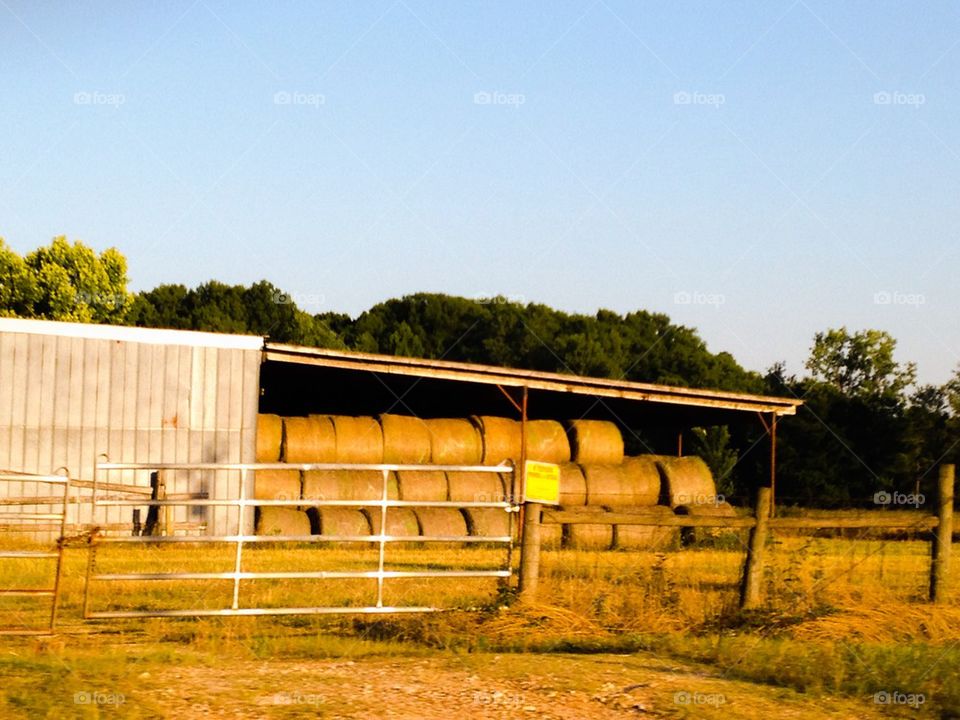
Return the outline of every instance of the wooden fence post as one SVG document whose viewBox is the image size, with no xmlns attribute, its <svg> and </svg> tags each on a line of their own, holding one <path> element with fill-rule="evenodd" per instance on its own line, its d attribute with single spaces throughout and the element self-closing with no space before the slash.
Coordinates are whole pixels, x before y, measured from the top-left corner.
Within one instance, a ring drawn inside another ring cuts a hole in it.
<svg viewBox="0 0 960 720">
<path fill-rule="evenodd" d="M 172 510 L 171 506 L 166 505 L 161 508 L 162 526 L 162 535 L 169 536 L 173 534 L 172 527 Z M 160 479 L 159 482 L 159 500 L 168 500 L 167 496 L 166 474 L 163 470 L 158 471 Z"/>
<path fill-rule="evenodd" d="M 541 543 L 540 536 L 542 505 L 538 503 L 524 503 L 524 517 L 522 531 L 520 564 L 519 592 L 522 599 L 533 600 L 536 596 L 539 576 L 540 548 Z"/>
<path fill-rule="evenodd" d="M 953 529 L 953 512 L 955 481 L 955 465 L 946 463 L 939 468 L 937 503 L 938 524 L 933 535 L 930 586 L 930 600 L 935 603 L 945 603 L 949 588 L 949 568 Z"/>
<path fill-rule="evenodd" d="M 146 536 L 151 536 L 158 535 L 159 517 L 160 517 L 159 506 L 153 505 L 149 505 L 147 511 L 146 519 L 142 534 Z M 160 486 L 161 481 L 159 471 L 154 471 L 150 473 L 151 489 L 151 500 L 159 500 L 161 491 Z"/>
<path fill-rule="evenodd" d="M 754 609 L 760 606 L 762 602 L 762 590 L 768 528 L 771 506 L 771 487 L 760 487 L 757 493 L 755 513 L 756 524 L 750 531 L 748 547 L 744 567 L 741 588 L 740 607 L 745 610 Z"/>
</svg>

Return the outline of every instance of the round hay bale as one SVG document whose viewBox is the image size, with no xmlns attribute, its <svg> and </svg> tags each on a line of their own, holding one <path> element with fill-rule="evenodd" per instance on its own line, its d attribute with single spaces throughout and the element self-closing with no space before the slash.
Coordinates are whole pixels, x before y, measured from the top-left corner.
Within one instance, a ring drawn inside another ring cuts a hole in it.
<svg viewBox="0 0 960 720">
<path fill-rule="evenodd" d="M 633 503 L 640 506 L 648 506 L 657 505 L 661 496 L 661 476 L 654 459 L 646 456 L 638 456 L 636 457 L 625 457 L 622 465 L 624 481 L 634 498 Z"/>
<path fill-rule="evenodd" d="M 331 416 L 336 438 L 336 463 L 379 464 L 383 463 L 384 448 L 382 428 L 376 418 L 372 417 Z"/>
<path fill-rule="evenodd" d="M 480 434 L 476 428 L 468 419 L 429 419 L 425 421 L 431 434 L 431 455 L 433 464 L 446 465 L 481 465 L 483 450 Z"/>
<path fill-rule="evenodd" d="M 679 536 L 679 528 L 673 527 L 665 527 L 630 525 L 616 525 L 615 530 L 615 548 L 623 549 L 659 550 L 674 544 Z M 618 508 L 617 513 L 627 513 L 652 514 L 664 517 L 671 517 L 673 513 L 669 507 L 659 505 Z"/>
<path fill-rule="evenodd" d="M 257 512 L 256 535 L 303 536 L 309 536 L 311 532 L 311 522 L 306 512 L 295 508 L 283 507 L 260 507 Z"/>
<path fill-rule="evenodd" d="M 403 507 L 392 507 L 387 509 L 385 535 L 396 537 L 415 537 L 421 535 L 418 519 L 412 508 Z M 369 522 L 373 535 L 380 535 L 382 512 L 381 507 L 363 507 L 363 513 Z"/>
<path fill-rule="evenodd" d="M 383 495 L 383 472 L 375 470 L 315 470 L 305 472 L 303 482 L 303 497 L 306 501 L 313 500 L 380 500 Z M 399 499 L 397 479 L 393 473 L 388 473 L 388 499 Z"/>
<path fill-rule="evenodd" d="M 471 420 L 480 433 L 482 441 L 482 463 L 486 465 L 497 465 L 509 460 L 515 462 L 519 461 L 521 454 L 521 434 L 520 423 L 513 419 L 491 416 L 473 416 Z"/>
<path fill-rule="evenodd" d="M 535 420 L 527 422 L 527 459 L 558 464 L 570 461 L 570 445 L 565 431 L 561 423 L 553 420 Z"/>
<path fill-rule="evenodd" d="M 280 461 L 283 435 L 283 423 L 280 416 L 271 414 L 259 414 L 257 420 L 256 443 L 256 463 L 276 462 Z"/>
<path fill-rule="evenodd" d="M 634 489 L 628 481 L 626 472 L 622 465 L 582 465 L 586 485 L 587 505 L 594 506 L 623 507 L 638 504 L 634 493 Z"/>
<path fill-rule="evenodd" d="M 283 419 L 284 433 L 283 458 L 285 462 L 296 463 L 327 463 L 336 461 L 336 443 L 333 425 L 328 416 L 310 416 L 308 417 L 288 417 Z"/>
<path fill-rule="evenodd" d="M 587 494 L 586 481 L 582 470 L 578 464 L 568 463 L 560 466 L 560 504 L 566 506 L 582 506 L 587 504 Z"/>
<path fill-rule="evenodd" d="M 446 472 L 446 478 L 449 491 L 449 500 L 456 502 L 503 502 L 505 498 L 504 485 L 499 474 L 465 471 L 467 472 Z"/>
<path fill-rule="evenodd" d="M 619 429 L 614 423 L 608 421 L 580 419 L 570 421 L 568 425 L 568 433 L 573 462 L 584 464 L 618 464 L 622 462 L 624 457 L 624 442 Z"/>
<path fill-rule="evenodd" d="M 426 423 L 420 418 L 412 416 L 385 414 L 379 416 L 379 421 L 382 429 L 383 441 L 383 462 L 390 464 L 429 464 L 431 459 L 431 435 Z"/>
<path fill-rule="evenodd" d="M 614 540 L 614 525 L 575 524 L 563 525 L 562 535 L 564 548 L 587 550 L 607 550 L 612 549 Z"/>
<path fill-rule="evenodd" d="M 446 475 L 443 471 L 398 471 L 396 474 L 401 500 L 421 502 L 430 501 L 448 501 L 448 491 Z"/>
<path fill-rule="evenodd" d="M 254 475 L 254 499 L 269 500 L 297 500 L 301 498 L 301 473 L 297 470 L 257 470 Z"/>
<path fill-rule="evenodd" d="M 708 540 L 715 540 L 723 537 L 734 538 L 740 536 L 744 541 L 748 532 L 742 529 L 715 527 L 681 527 L 680 532 L 681 543 L 687 545 Z M 696 517 L 735 517 L 737 513 L 728 502 L 722 502 L 682 505 L 676 507 L 672 510 L 676 515 Z"/>
<path fill-rule="evenodd" d="M 468 508 L 464 510 L 470 536 L 482 537 L 506 537 L 510 535 L 509 518 L 508 513 L 501 509 L 495 508 Z"/>
<path fill-rule="evenodd" d="M 359 509 L 340 507 L 321 507 L 308 509 L 316 523 L 317 534 L 329 536 L 365 536 L 373 534 L 367 516 Z"/>
<path fill-rule="evenodd" d="M 701 505 L 713 502 L 716 498 L 716 488 L 710 469 L 702 459 L 696 456 L 684 456 L 673 458 L 658 458 L 656 464 L 661 473 L 663 484 L 663 500 L 672 507 L 683 505 Z"/>
<path fill-rule="evenodd" d="M 419 522 L 422 535 L 436 537 L 454 537 L 461 538 L 468 535 L 468 530 L 466 520 L 462 512 L 455 508 L 416 508 L 415 513 Z"/>
</svg>

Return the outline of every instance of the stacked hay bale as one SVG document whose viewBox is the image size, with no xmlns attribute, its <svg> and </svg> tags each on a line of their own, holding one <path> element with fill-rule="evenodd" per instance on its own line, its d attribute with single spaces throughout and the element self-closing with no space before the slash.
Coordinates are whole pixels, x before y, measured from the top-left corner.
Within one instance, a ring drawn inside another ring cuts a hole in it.
<svg viewBox="0 0 960 720">
<path fill-rule="evenodd" d="M 655 463 L 645 456 L 625 457 L 623 439 L 618 427 L 612 422 L 593 420 L 574 420 L 566 425 L 576 471 L 566 466 L 561 467 L 561 506 L 585 506 L 620 513 L 669 514 L 669 509 L 657 507 L 661 492 L 661 479 Z M 564 547 L 587 549 L 658 549 L 670 544 L 677 535 L 676 529 L 651 526 L 589 524 L 571 524 L 563 528 Z"/>
<path fill-rule="evenodd" d="M 384 473 L 376 470 L 309 470 L 304 472 L 302 496 L 305 501 L 343 500 L 360 501 L 380 501 L 384 495 Z M 386 479 L 386 499 L 399 499 L 398 481 L 394 473 L 388 473 Z"/>
<path fill-rule="evenodd" d="M 415 502 L 448 501 L 447 475 L 441 471 L 416 470 L 410 471 L 401 470 L 396 473 L 397 482 L 399 490 L 399 496 L 400 500 Z"/>
<path fill-rule="evenodd" d="M 257 534 L 289 537 L 306 536 L 311 535 L 311 521 L 306 512 L 290 507 L 283 507 L 268 506 L 258 508 L 257 527 Z"/>
<path fill-rule="evenodd" d="M 427 419 L 384 413 L 377 417 L 322 415 L 283 418 L 272 414 L 258 417 L 257 462 L 442 465 L 494 465 L 519 462 L 524 447 L 520 421 L 494 416 Z M 710 515 L 734 515 L 734 509 L 717 499 L 713 479 L 705 463 L 697 457 L 625 456 L 623 438 L 616 423 L 582 418 L 565 423 L 540 419 L 526 423 L 526 458 L 560 465 L 560 509 L 588 507 L 619 513 Z M 258 531 L 272 531 L 293 522 L 301 527 L 306 507 L 315 532 L 334 535 L 379 534 L 382 509 L 374 504 L 351 508 L 311 506 L 311 500 L 380 501 L 385 491 L 382 471 L 352 470 L 277 470 L 257 472 L 254 495 L 259 499 L 303 499 L 301 508 L 281 508 L 285 513 L 258 512 Z M 415 470 L 390 473 L 386 480 L 387 498 L 416 502 L 499 502 L 513 495 L 509 474 Z M 499 508 L 424 508 L 417 511 L 392 507 L 388 512 L 388 534 L 413 537 L 417 535 L 502 537 L 510 533 L 509 515 Z M 661 548 L 679 536 L 679 529 L 627 525 L 542 525 L 542 547 L 617 548 Z M 687 540 L 699 536 L 686 532 Z"/>
<path fill-rule="evenodd" d="M 320 463 L 349 463 L 368 464 L 382 462 L 383 442 L 380 426 L 375 419 L 317 415 L 279 418 L 274 415 L 261 415 L 258 419 L 257 462 Z M 258 499 L 303 499 L 308 507 L 310 499 L 377 500 L 383 495 L 382 473 L 350 470 L 328 471 L 307 471 L 301 475 L 300 470 L 260 470 L 254 478 L 254 497 Z M 369 535 L 369 525 L 359 509 L 322 507 L 304 508 L 278 508 L 260 507 L 257 513 L 257 533 L 268 535 L 276 524 L 274 509 L 303 515 L 296 520 L 302 528 L 305 521 L 317 532 L 328 535 Z"/>
<path fill-rule="evenodd" d="M 715 486 L 711 472 L 705 462 L 697 456 L 669 457 L 657 456 L 656 463 L 662 478 L 662 503 L 674 508 L 683 505 L 705 504 L 712 501 L 716 494 Z"/>
<path fill-rule="evenodd" d="M 468 535 L 468 526 L 465 515 L 459 508 L 449 508 L 425 507 L 415 509 L 416 516 L 419 522 L 422 535 L 430 537 L 461 538 Z"/>
<path fill-rule="evenodd" d="M 486 416 L 472 416 L 471 421 L 480 435 L 482 444 L 482 465 L 496 465 L 506 462 L 519 462 L 521 454 L 521 432 L 520 423 L 514 420 L 500 417 Z"/>
<path fill-rule="evenodd" d="M 271 414 L 258 414 L 256 441 L 256 463 L 271 463 L 280 461 L 283 435 L 283 421 L 279 416 Z"/>
<path fill-rule="evenodd" d="M 657 457 L 656 464 L 662 478 L 662 502 L 671 507 L 676 515 L 699 517 L 733 517 L 737 514 L 732 506 L 717 495 L 715 482 L 709 468 L 701 458 L 695 456 L 674 457 Z M 681 531 L 681 540 L 685 544 L 724 537 L 745 539 L 746 532 L 719 528 L 699 527 L 683 527 Z"/>
<path fill-rule="evenodd" d="M 411 508 L 401 507 L 388 508 L 384 535 L 396 537 L 415 537 L 421 535 L 420 527 L 417 516 Z M 370 525 L 373 535 L 380 535 L 383 525 L 382 521 L 383 517 L 382 508 L 378 507 L 364 507 L 363 513 Z"/>
<path fill-rule="evenodd" d="M 310 517 L 314 534 L 341 537 L 349 537 L 368 536 L 372 534 L 370 521 L 366 515 L 358 509 L 343 507 L 312 507 L 307 512 Z"/>
<path fill-rule="evenodd" d="M 328 416 L 311 416 L 307 417 L 289 417 L 283 419 L 284 432 L 283 461 L 291 463 L 327 463 L 334 462 L 336 458 L 336 438 L 332 421 Z"/>
<path fill-rule="evenodd" d="M 290 536 L 310 534 L 310 523 L 305 513 L 295 507 L 266 506 L 257 508 L 256 517 L 256 526 L 260 534 Z M 265 500 L 298 500 L 301 496 L 301 477 L 298 470 L 260 470 L 254 474 L 254 498 Z M 258 415 L 256 443 L 256 463 L 274 463 L 280 461 L 283 441 L 283 419 L 276 415 Z"/>
<path fill-rule="evenodd" d="M 621 433 L 615 423 L 604 421 L 580 419 L 568 422 L 568 431 L 573 461 L 580 464 L 618 464 L 622 462 L 624 457 L 624 444 Z"/>
<path fill-rule="evenodd" d="M 329 417 L 333 425 L 336 442 L 336 463 L 366 464 L 378 464 L 383 463 L 384 453 L 383 431 L 377 419 L 372 417 L 355 417 L 338 415 Z"/>
<path fill-rule="evenodd" d="M 431 438 L 431 456 L 433 464 L 444 465 L 481 465 L 483 454 L 483 446 L 481 436 L 474 424 L 469 419 L 430 419 L 425 421 Z"/>
<path fill-rule="evenodd" d="M 379 421 L 382 433 L 383 451 L 383 462 L 389 464 L 429 464 L 431 460 L 431 435 L 430 430 L 425 421 L 417 417 L 388 414 L 379 415 Z"/>
<path fill-rule="evenodd" d="M 493 473 L 473 472 L 448 472 L 446 476 L 450 502 L 504 502 L 506 497 L 506 487 L 510 480 L 511 476 Z M 469 535 L 481 537 L 504 537 L 510 535 L 509 516 L 502 508 L 464 508 L 462 514 Z"/>
<path fill-rule="evenodd" d="M 527 459 L 542 462 L 557 464 L 569 462 L 571 458 L 571 450 L 567 435 L 562 424 L 553 420 L 532 420 L 527 422 L 526 442 L 527 446 Z"/>
</svg>

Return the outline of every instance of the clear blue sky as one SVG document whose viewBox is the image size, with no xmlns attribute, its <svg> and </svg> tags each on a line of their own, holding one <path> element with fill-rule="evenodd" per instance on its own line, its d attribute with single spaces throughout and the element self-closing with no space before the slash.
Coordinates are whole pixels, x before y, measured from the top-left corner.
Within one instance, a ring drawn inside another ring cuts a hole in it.
<svg viewBox="0 0 960 720">
<path fill-rule="evenodd" d="M 713 351 L 727 350 L 753 370 L 786 358 L 790 371 L 800 371 L 814 332 L 834 326 L 886 328 L 898 339 L 900 359 L 918 361 L 922 381 L 943 383 L 960 360 L 958 205 L 960 177 L 960 5 L 943 2 L 625 2 L 618 0 L 538 3 L 397 1 L 239 4 L 210 0 L 133 3 L 42 3 L 1 0 L 0 10 L 0 235 L 22 253 L 62 233 L 98 248 L 117 246 L 128 256 L 134 290 L 172 281 L 193 285 L 211 278 L 242 284 L 265 278 L 295 294 L 306 310 L 358 312 L 385 298 L 423 290 L 478 296 L 499 293 L 572 311 L 649 309 L 699 329 Z"/>
</svg>

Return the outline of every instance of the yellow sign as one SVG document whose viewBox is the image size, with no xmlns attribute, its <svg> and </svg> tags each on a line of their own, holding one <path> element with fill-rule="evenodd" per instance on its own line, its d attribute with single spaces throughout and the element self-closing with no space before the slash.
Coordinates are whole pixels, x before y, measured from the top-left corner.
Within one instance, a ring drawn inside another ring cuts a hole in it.
<svg viewBox="0 0 960 720">
<path fill-rule="evenodd" d="M 525 501 L 555 505 L 559 505 L 560 487 L 560 465 L 534 461 L 527 461 L 525 469 Z"/>
</svg>

